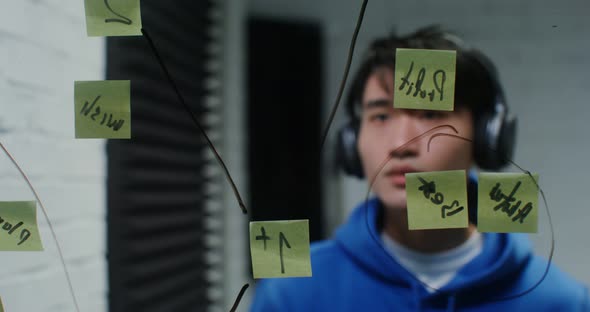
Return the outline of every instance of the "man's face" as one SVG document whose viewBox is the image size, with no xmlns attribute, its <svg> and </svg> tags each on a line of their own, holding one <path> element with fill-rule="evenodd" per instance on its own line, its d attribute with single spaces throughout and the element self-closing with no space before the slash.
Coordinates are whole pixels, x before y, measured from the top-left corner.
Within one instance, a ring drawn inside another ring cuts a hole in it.
<svg viewBox="0 0 590 312">
<path fill-rule="evenodd" d="M 448 112 L 444 111 L 422 110 L 394 109 L 392 96 L 393 84 L 393 74 L 391 70 L 382 69 L 375 72 L 370 76 L 365 86 L 362 102 L 362 113 L 358 145 L 365 176 L 369 183 L 375 179 L 372 189 L 388 209 L 402 209 L 406 207 L 405 173 L 448 170 L 469 169 L 473 163 L 472 154 L 472 144 L 463 140 L 446 136 L 440 136 L 432 140 L 429 153 L 427 149 L 429 135 L 413 142 L 401 149 L 396 149 L 412 139 L 439 125 L 451 125 L 458 131 L 457 135 L 473 140 L 473 133 L 472 114 L 468 109 L 462 109 Z M 443 132 L 456 134 L 450 129 L 442 128 L 431 133 Z"/>
</svg>

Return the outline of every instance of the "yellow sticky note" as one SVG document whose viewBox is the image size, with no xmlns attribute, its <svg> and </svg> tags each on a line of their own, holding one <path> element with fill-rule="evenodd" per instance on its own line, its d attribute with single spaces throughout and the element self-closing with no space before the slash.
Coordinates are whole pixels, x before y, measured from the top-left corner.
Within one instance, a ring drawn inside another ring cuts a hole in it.
<svg viewBox="0 0 590 312">
<path fill-rule="evenodd" d="M 4 309 L 3 304 L 1 298 L 0 299 L 0 312 L 4 312 Z"/>
<path fill-rule="evenodd" d="M 36 214 L 36 201 L 15 201 L 13 202 L 0 202 L 0 251 L 42 251 L 43 248 L 38 229 Z"/>
<path fill-rule="evenodd" d="M 312 276 L 310 257 L 309 228 L 308 220 L 289 220 L 287 221 L 264 221 L 250 222 L 250 249 L 251 253 L 254 278 L 297 277 Z"/>
<path fill-rule="evenodd" d="M 538 187 L 528 174 L 520 173 L 480 173 L 478 180 L 478 231 L 483 232 L 523 232 L 532 233 L 537 232 L 538 218 Z M 538 174 L 533 174 L 534 179 L 538 182 Z"/>
<path fill-rule="evenodd" d="M 463 228 L 468 227 L 468 207 L 467 196 L 466 175 L 465 170 L 454 170 L 452 171 L 443 171 L 411 173 L 406 174 L 406 188 L 408 223 L 409 230 L 424 229 Z"/>
<path fill-rule="evenodd" d="M 142 26 L 140 8 L 140 0 L 85 0 L 85 5 L 87 32 L 87 36 L 120 36 L 141 35 L 141 30 Z"/>
<path fill-rule="evenodd" d="M 456 51 L 446 50 L 404 49 L 396 49 L 396 56 L 394 88 L 394 108 L 416 109 L 439 110 L 450 111 L 454 110 L 455 74 L 456 74 Z"/>
<path fill-rule="evenodd" d="M 75 134 L 76 138 L 131 138 L 130 89 L 130 80 L 105 80 L 103 81 L 75 81 L 74 91 L 75 109 Z"/>
</svg>

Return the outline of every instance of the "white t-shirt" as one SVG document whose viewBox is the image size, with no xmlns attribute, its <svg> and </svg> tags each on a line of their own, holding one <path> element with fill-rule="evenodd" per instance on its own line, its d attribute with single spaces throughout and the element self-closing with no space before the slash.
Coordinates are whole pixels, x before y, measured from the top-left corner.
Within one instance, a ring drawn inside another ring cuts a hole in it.
<svg viewBox="0 0 590 312">
<path fill-rule="evenodd" d="M 400 244 L 384 233 L 381 233 L 381 238 L 384 244 L 385 249 L 405 268 L 412 273 L 421 281 L 431 287 L 426 287 L 427 291 L 432 292 L 442 287 L 451 281 L 459 269 L 481 253 L 483 242 L 483 236 L 475 230 L 470 237 L 462 244 L 452 249 L 438 253 L 425 253 L 412 250 Z"/>
</svg>

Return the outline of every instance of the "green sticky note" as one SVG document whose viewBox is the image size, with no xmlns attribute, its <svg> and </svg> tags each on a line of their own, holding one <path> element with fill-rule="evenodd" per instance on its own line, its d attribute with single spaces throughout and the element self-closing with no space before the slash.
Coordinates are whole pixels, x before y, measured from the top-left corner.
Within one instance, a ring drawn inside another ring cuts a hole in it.
<svg viewBox="0 0 590 312">
<path fill-rule="evenodd" d="M 478 231 L 483 232 L 520 232 L 533 233 L 537 232 L 538 218 L 538 187 L 528 174 L 520 173 L 480 173 L 478 180 Z M 534 179 L 538 182 L 538 174 L 533 174 Z"/>
<path fill-rule="evenodd" d="M 0 251 L 42 251 L 43 248 L 38 229 L 36 214 L 36 201 L 15 201 L 13 202 L 0 202 Z"/>
<path fill-rule="evenodd" d="M 74 95 L 75 101 L 75 138 L 114 138 L 127 139 L 131 137 L 130 91 L 130 80 L 106 80 L 104 81 L 75 81 Z"/>
<path fill-rule="evenodd" d="M 286 221 L 266 221 L 250 222 L 250 249 L 251 253 L 254 278 L 298 277 L 308 277 L 312 275 L 310 257 L 309 228 L 308 220 L 290 220 Z"/>
<path fill-rule="evenodd" d="M 141 35 L 141 30 L 142 26 L 140 8 L 140 0 L 85 0 L 85 5 L 87 32 L 87 36 L 120 36 Z"/>
<path fill-rule="evenodd" d="M 454 110 L 455 74 L 456 72 L 456 51 L 446 50 L 404 49 L 396 49 L 396 56 L 394 90 L 394 108 L 416 109 L 439 110 L 450 111 Z"/>
<path fill-rule="evenodd" d="M 424 229 L 463 228 L 468 227 L 468 207 L 467 196 L 466 175 L 465 170 L 454 170 L 452 171 L 443 171 L 411 173 L 406 174 L 406 188 L 408 223 L 409 230 Z"/>
</svg>

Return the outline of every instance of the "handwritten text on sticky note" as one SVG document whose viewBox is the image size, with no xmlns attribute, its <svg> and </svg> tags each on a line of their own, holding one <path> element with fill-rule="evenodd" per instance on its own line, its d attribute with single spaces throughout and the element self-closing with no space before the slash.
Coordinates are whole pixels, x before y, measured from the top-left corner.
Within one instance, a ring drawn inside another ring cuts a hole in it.
<svg viewBox="0 0 590 312">
<path fill-rule="evenodd" d="M 130 80 L 108 80 L 104 81 L 75 81 L 75 126 L 76 138 L 130 138 L 131 127 L 130 124 Z"/>
<path fill-rule="evenodd" d="M 538 216 L 538 187 L 528 174 L 514 173 L 479 173 L 478 186 L 478 230 L 481 232 L 526 232 L 530 233 L 537 232 Z M 534 179 L 538 182 L 538 174 L 533 174 Z"/>
<path fill-rule="evenodd" d="M 40 238 L 37 224 L 36 211 L 36 201 L 15 201 L 13 202 L 0 202 L 0 251 L 41 251 L 43 248 Z"/>
<path fill-rule="evenodd" d="M 452 171 L 445 171 L 410 173 L 406 173 L 406 189 L 408 221 L 409 230 L 422 229 L 463 228 L 468 226 L 468 221 L 466 179 L 466 175 L 464 170 L 454 170 Z"/>
<path fill-rule="evenodd" d="M 439 110 L 452 111 L 454 107 L 455 75 L 456 69 L 456 51 L 444 50 L 406 49 L 396 49 L 396 55 L 394 93 L 394 108 L 418 109 Z"/>
<path fill-rule="evenodd" d="M 309 220 L 290 220 L 288 221 L 266 221 L 250 222 L 250 248 L 251 252 L 254 278 L 292 277 L 299 276 L 312 276 L 310 257 L 309 228 Z"/>
<path fill-rule="evenodd" d="M 118 36 L 141 35 L 141 27 L 140 0 L 85 0 L 85 5 L 87 32 L 87 36 Z"/>
</svg>

